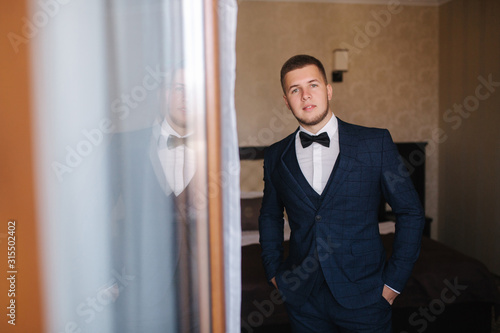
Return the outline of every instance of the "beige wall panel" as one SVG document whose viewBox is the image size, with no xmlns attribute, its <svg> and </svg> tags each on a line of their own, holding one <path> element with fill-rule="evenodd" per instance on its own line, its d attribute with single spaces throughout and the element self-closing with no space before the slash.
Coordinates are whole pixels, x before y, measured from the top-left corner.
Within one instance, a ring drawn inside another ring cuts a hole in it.
<svg viewBox="0 0 500 333">
<path fill-rule="evenodd" d="M 439 238 L 451 246 L 481 260 L 496 274 L 500 274 L 500 264 L 498 260 L 500 231 L 500 177 L 498 173 L 500 166 L 500 132 L 498 128 L 500 120 L 500 24 L 497 19 L 500 14 L 500 2 L 491 0 L 475 1 L 455 0 L 440 7 L 440 125 L 446 133 L 447 139 L 441 146 L 439 164 Z"/>
</svg>

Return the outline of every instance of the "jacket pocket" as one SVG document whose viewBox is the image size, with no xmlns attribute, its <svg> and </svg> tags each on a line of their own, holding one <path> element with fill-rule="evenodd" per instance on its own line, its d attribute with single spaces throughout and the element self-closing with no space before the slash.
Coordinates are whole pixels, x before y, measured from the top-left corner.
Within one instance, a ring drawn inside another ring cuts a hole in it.
<svg viewBox="0 0 500 333">
<path fill-rule="evenodd" d="M 352 244 L 351 249 L 351 253 L 356 256 L 359 255 L 363 255 L 371 252 L 375 252 L 380 253 L 383 248 L 382 244 L 380 239 L 371 239 L 369 240 L 359 241 L 355 243 Z"/>
<path fill-rule="evenodd" d="M 352 244 L 352 258 L 353 262 L 350 274 L 348 274 L 349 278 L 352 282 L 360 282 L 373 279 L 380 279 L 381 274 L 384 266 L 385 258 L 385 253 L 381 241 L 377 239 L 371 239 L 373 240 L 360 241 L 356 243 Z"/>
</svg>

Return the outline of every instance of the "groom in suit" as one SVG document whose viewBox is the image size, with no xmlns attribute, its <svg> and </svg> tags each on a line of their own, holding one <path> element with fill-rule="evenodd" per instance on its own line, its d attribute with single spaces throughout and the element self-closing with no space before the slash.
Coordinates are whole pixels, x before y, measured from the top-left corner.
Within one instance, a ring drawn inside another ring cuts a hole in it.
<svg viewBox="0 0 500 333">
<path fill-rule="evenodd" d="M 333 89 L 328 83 L 323 65 L 315 57 L 299 55 L 289 58 L 280 71 L 285 103 L 301 125 L 294 133 L 269 147 L 264 158 L 264 195 L 259 220 L 260 239 L 263 262 L 267 278 L 282 294 L 290 320 L 293 332 L 391 332 L 391 305 L 395 298 L 403 289 L 419 253 L 424 220 L 424 214 L 420 201 L 388 131 L 383 129 L 367 128 L 347 123 L 335 117 L 329 106 Z M 378 227 L 378 210 L 382 195 L 390 205 L 397 218 L 392 255 L 387 262 Z M 283 258 L 283 243 L 284 209 L 291 229 L 288 258 Z"/>
</svg>

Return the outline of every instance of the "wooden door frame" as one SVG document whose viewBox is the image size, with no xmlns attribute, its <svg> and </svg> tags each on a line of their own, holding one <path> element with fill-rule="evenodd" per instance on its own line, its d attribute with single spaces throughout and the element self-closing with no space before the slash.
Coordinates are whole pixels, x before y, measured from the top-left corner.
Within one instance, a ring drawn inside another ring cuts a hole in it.
<svg viewBox="0 0 500 333">
<path fill-rule="evenodd" d="M 219 48 L 217 10 L 218 0 L 204 0 L 205 36 L 206 101 L 207 146 L 208 198 L 210 256 L 211 310 L 212 333 L 225 332 L 225 300 L 223 222 L 222 189 L 221 181 L 215 181 L 220 179 L 221 171 L 221 112 L 219 68 Z"/>
</svg>

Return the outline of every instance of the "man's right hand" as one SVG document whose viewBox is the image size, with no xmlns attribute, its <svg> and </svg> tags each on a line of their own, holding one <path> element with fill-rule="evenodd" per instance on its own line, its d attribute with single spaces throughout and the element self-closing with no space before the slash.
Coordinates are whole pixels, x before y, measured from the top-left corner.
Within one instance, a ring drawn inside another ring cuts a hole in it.
<svg viewBox="0 0 500 333">
<path fill-rule="evenodd" d="M 275 287 L 277 289 L 278 289 L 276 281 L 276 278 L 274 277 L 270 280 L 271 282 Z"/>
</svg>

